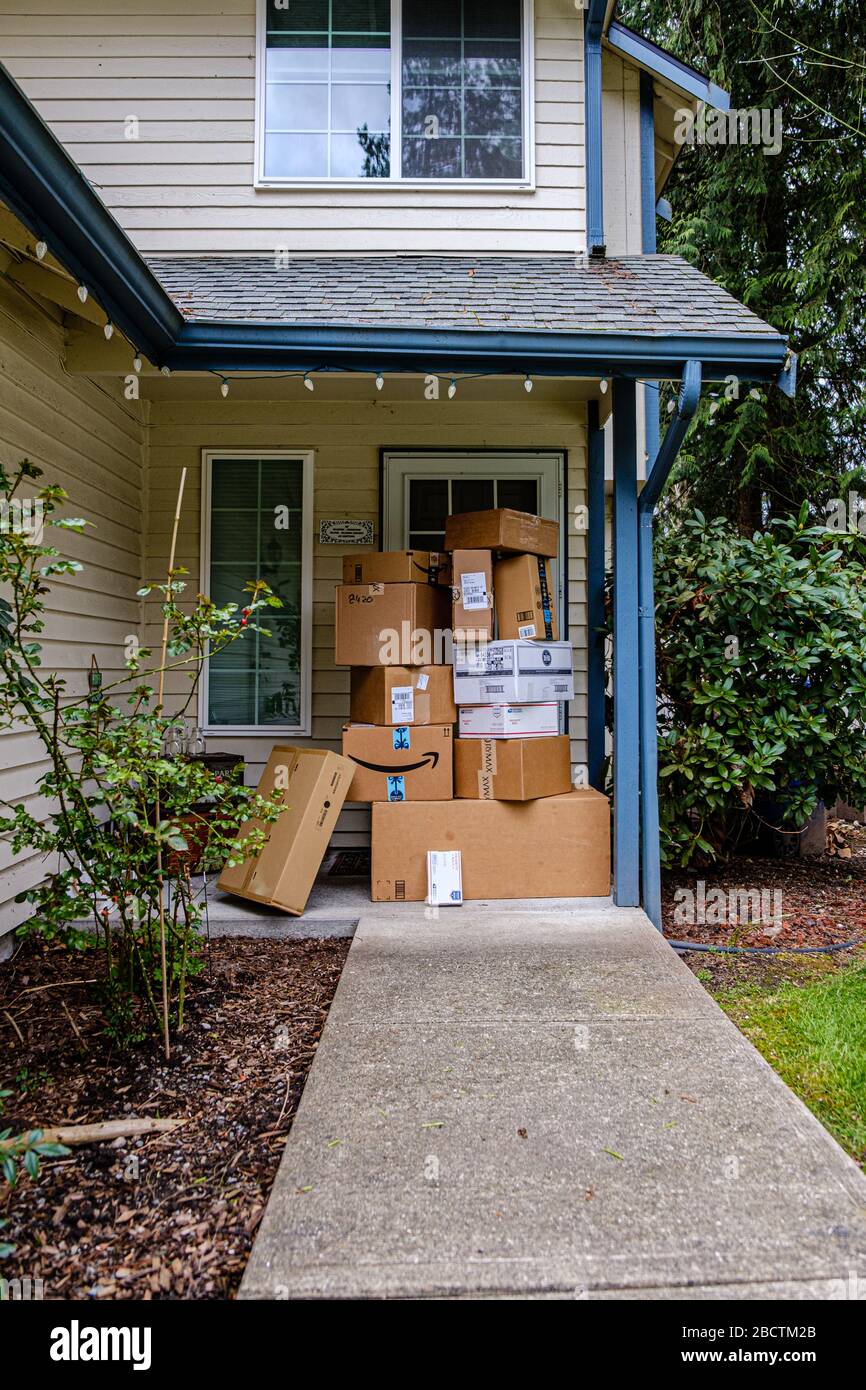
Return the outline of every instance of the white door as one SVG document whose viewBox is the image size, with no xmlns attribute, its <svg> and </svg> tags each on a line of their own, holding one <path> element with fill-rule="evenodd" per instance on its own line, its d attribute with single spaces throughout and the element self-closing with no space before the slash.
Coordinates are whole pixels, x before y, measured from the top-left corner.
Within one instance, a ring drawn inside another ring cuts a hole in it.
<svg viewBox="0 0 866 1390">
<path fill-rule="evenodd" d="M 412 548 L 430 550 L 444 549 L 445 518 L 451 514 L 506 506 L 556 520 L 561 528 L 560 556 L 564 555 L 562 528 L 562 485 L 564 458 L 562 452 L 411 452 L 386 452 L 383 467 L 383 550 Z M 560 632 L 564 632 L 563 591 L 563 564 L 556 565 L 556 591 Z"/>
</svg>

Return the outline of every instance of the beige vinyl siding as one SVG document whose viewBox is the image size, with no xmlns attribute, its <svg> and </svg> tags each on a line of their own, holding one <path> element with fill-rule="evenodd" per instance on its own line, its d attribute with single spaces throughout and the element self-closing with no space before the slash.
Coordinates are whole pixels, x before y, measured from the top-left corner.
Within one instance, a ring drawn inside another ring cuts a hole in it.
<svg viewBox="0 0 866 1390">
<path fill-rule="evenodd" d="M 64 0 L 0 0 L 0 56 L 141 249 L 164 253 L 268 252 L 287 243 L 293 251 L 537 252 L 581 250 L 585 241 L 584 118 L 582 13 L 571 0 L 535 0 L 535 190 L 380 187 L 316 189 L 254 187 L 255 0 Z M 140 118 L 140 139 L 124 138 L 124 120 L 131 114 Z"/>
<path fill-rule="evenodd" d="M 144 439 L 140 408 L 124 401 L 117 382 L 103 377 L 98 383 L 65 374 L 62 362 L 63 333 L 58 312 L 42 308 L 5 278 L 0 276 L 0 455 L 8 470 L 25 456 L 44 470 L 44 481 L 59 482 L 71 497 L 62 514 L 87 516 L 94 524 L 82 538 L 60 531 L 47 534 L 65 553 L 87 566 L 81 575 L 53 580 L 43 646 L 43 666 L 65 676 L 70 692 L 84 692 L 92 654 L 96 656 L 107 683 L 123 672 L 124 638 L 140 631 L 141 605 L 136 596 L 142 567 Z M 48 809 L 37 793 L 37 780 L 47 768 L 39 742 L 24 730 L 0 735 L 0 797 L 7 802 L 23 801 L 34 814 Z M 37 882 L 44 867 L 39 859 L 25 855 L 14 860 L 7 842 L 0 841 L 0 935 L 27 916 L 28 906 L 13 903 L 16 894 Z"/>
<path fill-rule="evenodd" d="M 312 691 L 312 744 L 340 749 L 341 729 L 349 714 L 349 671 L 334 665 L 334 590 L 342 575 L 341 556 L 352 548 L 318 545 L 319 519 L 349 517 L 372 520 L 379 531 L 379 448 L 500 448 L 565 449 L 569 454 L 568 517 L 585 501 L 585 451 L 584 406 L 563 387 L 560 399 L 527 398 L 516 381 L 502 383 L 500 399 L 425 402 L 419 378 L 417 399 L 395 402 L 340 399 L 322 392 L 298 400 L 298 382 L 288 383 L 279 399 L 242 401 L 239 384 L 226 401 L 183 400 L 181 380 L 175 378 L 151 405 L 147 557 L 147 577 L 158 577 L 166 567 L 177 486 L 181 468 L 188 468 L 185 508 L 178 551 L 180 561 L 189 568 L 191 590 L 199 585 L 201 450 L 256 449 L 282 451 L 307 448 L 314 451 L 314 617 Z M 573 762 L 586 763 L 586 639 L 585 538 L 569 526 L 569 635 L 575 644 L 577 697 L 570 711 Z M 275 737 L 269 734 L 244 738 L 212 737 L 207 746 L 245 754 L 248 781 L 256 781 Z M 368 839 L 368 810 L 349 807 L 342 816 L 334 843 L 359 846 Z M 185 683 L 177 677 L 169 681 L 169 697 L 176 702 L 186 696 Z M 158 613 L 151 606 L 146 641 L 156 641 Z"/>
<path fill-rule="evenodd" d="M 608 256 L 640 254 L 642 249 L 641 180 L 640 155 L 640 71 L 605 48 L 602 57 L 604 219 Z"/>
</svg>

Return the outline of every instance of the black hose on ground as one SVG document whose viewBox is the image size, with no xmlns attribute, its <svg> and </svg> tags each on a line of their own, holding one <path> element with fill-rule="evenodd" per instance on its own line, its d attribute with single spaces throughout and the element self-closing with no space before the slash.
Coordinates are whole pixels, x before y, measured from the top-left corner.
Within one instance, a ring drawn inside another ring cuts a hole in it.
<svg viewBox="0 0 866 1390">
<path fill-rule="evenodd" d="M 777 956 L 791 954 L 817 955 L 834 953 L 852 949 L 863 944 L 861 938 L 842 943 L 812 948 L 747 947 L 717 946 L 700 943 L 694 943 L 665 939 L 677 951 L 694 951 L 715 954 L 735 954 L 739 953 Z"/>
</svg>

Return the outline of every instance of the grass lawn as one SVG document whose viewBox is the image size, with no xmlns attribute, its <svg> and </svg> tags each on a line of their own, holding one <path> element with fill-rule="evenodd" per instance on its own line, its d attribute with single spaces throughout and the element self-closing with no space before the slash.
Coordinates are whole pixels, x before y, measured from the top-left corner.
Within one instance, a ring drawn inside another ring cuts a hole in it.
<svg viewBox="0 0 866 1390">
<path fill-rule="evenodd" d="M 695 970 L 729 1016 L 853 1158 L 866 1167 L 866 959 L 857 951 L 854 962 L 839 966 L 831 957 L 801 958 L 790 956 L 755 963 L 759 968 L 735 972 L 727 963 L 720 969 Z"/>
</svg>

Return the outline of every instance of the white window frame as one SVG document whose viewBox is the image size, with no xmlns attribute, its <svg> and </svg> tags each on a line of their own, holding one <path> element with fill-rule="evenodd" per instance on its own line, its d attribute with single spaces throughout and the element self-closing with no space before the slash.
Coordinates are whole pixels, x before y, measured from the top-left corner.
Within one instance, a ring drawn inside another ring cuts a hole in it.
<svg viewBox="0 0 866 1390">
<path fill-rule="evenodd" d="M 255 110 L 255 188 L 263 191 L 288 187 L 325 190 L 344 188 L 374 191 L 393 190 L 395 186 L 409 190 L 431 189 L 468 190 L 501 188 L 529 192 L 535 192 L 535 113 L 534 0 L 522 0 L 522 49 L 524 174 L 518 179 L 403 179 L 400 170 L 402 139 L 392 139 L 391 172 L 388 178 L 275 177 L 265 175 L 266 0 L 257 0 Z M 401 130 L 402 0 L 391 0 L 391 103 L 390 124 L 392 133 Z"/>
<path fill-rule="evenodd" d="M 199 688 L 199 722 L 204 736 L 210 739 L 235 737 L 272 739 L 283 736 L 310 737 L 312 720 L 313 596 L 313 546 L 314 542 L 313 503 L 314 451 L 307 449 L 202 449 L 202 497 L 199 583 L 204 592 L 210 586 L 212 467 L 214 460 L 229 459 L 272 460 L 303 460 L 302 501 L 300 722 L 296 725 L 267 724 L 212 725 L 208 721 L 209 660 L 204 662 Z M 260 619 L 267 627 L 267 618 Z"/>
</svg>

